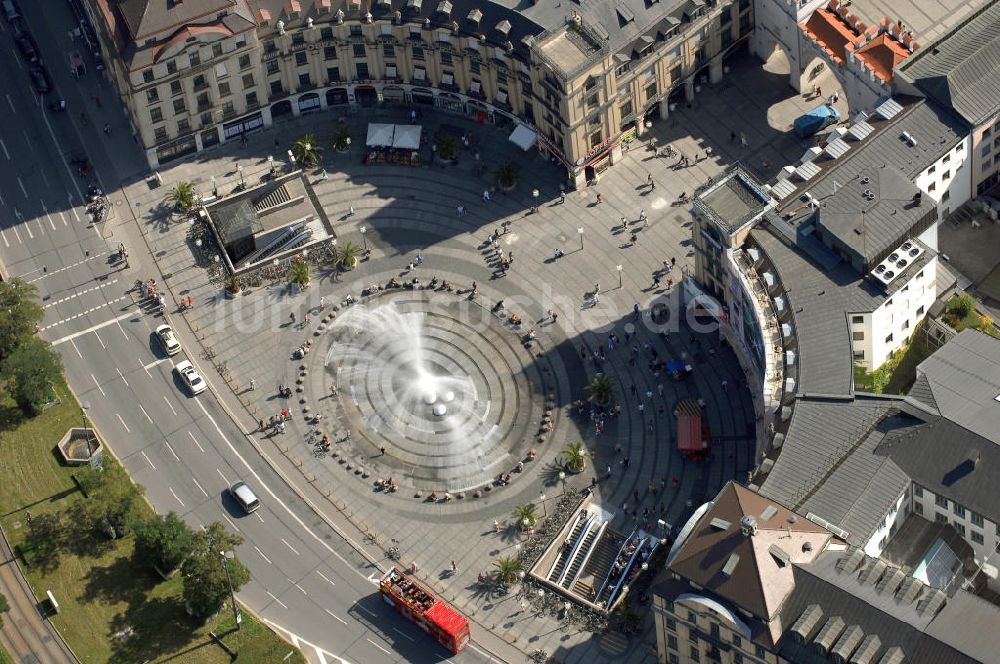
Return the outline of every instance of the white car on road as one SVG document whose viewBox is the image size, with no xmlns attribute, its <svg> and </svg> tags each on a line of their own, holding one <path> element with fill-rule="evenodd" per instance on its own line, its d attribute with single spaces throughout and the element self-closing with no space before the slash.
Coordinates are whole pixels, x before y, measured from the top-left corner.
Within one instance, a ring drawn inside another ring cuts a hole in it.
<svg viewBox="0 0 1000 664">
<path fill-rule="evenodd" d="M 174 368 L 185 383 L 193 396 L 199 394 L 207 389 L 207 384 L 194 367 L 190 361 L 186 360 L 177 364 Z"/>
<path fill-rule="evenodd" d="M 181 351 L 182 347 L 170 325 L 163 324 L 156 328 L 155 333 L 161 345 L 168 356 L 172 356 Z"/>
</svg>

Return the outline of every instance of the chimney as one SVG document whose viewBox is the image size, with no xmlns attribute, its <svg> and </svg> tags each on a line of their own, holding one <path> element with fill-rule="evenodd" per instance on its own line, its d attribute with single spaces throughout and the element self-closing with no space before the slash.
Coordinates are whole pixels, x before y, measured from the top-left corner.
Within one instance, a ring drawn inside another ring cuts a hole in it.
<svg viewBox="0 0 1000 664">
<path fill-rule="evenodd" d="M 741 518 L 740 525 L 742 534 L 747 537 L 752 537 L 757 534 L 757 523 L 755 518 L 750 515 L 746 515 Z"/>
</svg>

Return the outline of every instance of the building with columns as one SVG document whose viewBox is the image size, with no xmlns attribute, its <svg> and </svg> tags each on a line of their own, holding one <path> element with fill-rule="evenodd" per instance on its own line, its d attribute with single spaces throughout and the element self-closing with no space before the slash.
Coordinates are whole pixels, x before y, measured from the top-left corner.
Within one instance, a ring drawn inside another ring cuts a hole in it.
<svg viewBox="0 0 1000 664">
<path fill-rule="evenodd" d="M 623 145 L 643 130 L 647 119 L 666 117 L 671 105 L 693 99 L 701 85 L 722 79 L 725 59 L 744 44 L 754 26 L 751 0 L 633 0 L 575 5 L 543 0 L 522 6 L 512 0 L 298 0 L 87 0 L 86 5 L 110 64 L 106 74 L 114 82 L 152 167 L 266 127 L 283 117 L 324 110 L 392 104 L 431 107 L 513 127 L 524 125 L 535 133 L 538 148 L 563 164 L 571 181 L 578 186 L 616 161 Z"/>
</svg>

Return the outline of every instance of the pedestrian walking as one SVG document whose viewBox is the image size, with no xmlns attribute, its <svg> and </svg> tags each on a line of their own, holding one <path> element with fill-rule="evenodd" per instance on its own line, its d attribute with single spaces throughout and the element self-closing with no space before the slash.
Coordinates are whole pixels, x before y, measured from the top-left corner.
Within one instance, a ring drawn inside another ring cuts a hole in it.
<svg viewBox="0 0 1000 664">
<path fill-rule="evenodd" d="M 559 198 L 559 204 L 564 204 L 565 202 L 565 193 L 563 192 L 561 192 Z"/>
<path fill-rule="evenodd" d="M 730 142 L 732 143 L 736 141 L 737 137 L 735 131 L 730 131 Z"/>
<path fill-rule="evenodd" d="M 251 378 L 249 382 L 249 388 L 252 392 L 256 390 L 256 380 L 252 378 Z"/>
<path fill-rule="evenodd" d="M 724 379 L 721 382 L 722 391 L 727 392 L 728 385 L 728 381 Z"/>
<path fill-rule="evenodd" d="M 488 190 L 484 190 L 482 196 L 483 202 L 485 203 L 490 201 L 491 200 L 489 191 Z"/>
<path fill-rule="evenodd" d="M 708 159 L 711 157 L 713 150 L 711 146 L 707 146 L 705 151 L 706 155 L 706 159 Z"/>
<path fill-rule="evenodd" d="M 458 205 L 456 209 L 457 211 L 457 216 L 463 216 L 465 213 L 465 207 L 462 205 Z"/>
<path fill-rule="evenodd" d="M 597 204 L 599 204 L 603 203 L 604 199 L 602 195 L 603 194 L 597 193 L 596 196 L 596 200 Z"/>
<path fill-rule="evenodd" d="M 321 310 L 325 308 L 325 297 L 321 296 L 319 302 L 319 306 Z"/>
<path fill-rule="evenodd" d="M 606 479 L 610 479 L 612 475 L 612 467 L 611 465 L 607 465 L 606 474 Z"/>
<path fill-rule="evenodd" d="M 622 216 L 620 221 L 621 225 L 621 230 L 623 231 L 627 230 L 628 225 L 627 220 L 625 216 Z"/>
<path fill-rule="evenodd" d="M 661 281 L 659 274 L 655 273 L 653 273 L 652 279 L 653 279 L 652 283 L 651 288 L 659 288 Z"/>
<path fill-rule="evenodd" d="M 815 88 L 817 97 L 821 97 L 822 95 L 822 90 L 821 86 L 817 85 Z"/>
<path fill-rule="evenodd" d="M 641 210 L 639 214 L 639 220 L 644 222 L 645 221 L 647 217 L 645 212 L 643 211 L 645 210 Z"/>
<path fill-rule="evenodd" d="M 451 562 L 451 569 L 453 573 L 457 572 L 457 562 L 453 559 Z"/>
<path fill-rule="evenodd" d="M 508 220 L 504 220 L 501 225 L 502 231 L 503 234 L 507 234 L 508 230 L 509 232 L 510 223 L 512 223 Z"/>
<path fill-rule="evenodd" d="M 327 180 L 328 178 L 328 174 L 327 170 L 324 168 L 322 169 L 321 178 L 323 180 Z"/>
<path fill-rule="evenodd" d="M 499 521 L 495 519 L 494 522 L 494 532 L 499 534 L 500 530 L 500 525 Z"/>
<path fill-rule="evenodd" d="M 355 211 L 352 205 L 351 207 L 350 205 L 347 216 L 350 217 L 354 216 L 355 212 Z"/>
<path fill-rule="evenodd" d="M 835 91 L 833 94 L 833 102 L 836 103 L 839 101 L 839 92 Z"/>
<path fill-rule="evenodd" d="M 189 308 L 193 308 L 193 297 L 189 295 L 188 298 L 188 306 Z"/>
<path fill-rule="evenodd" d="M 106 123 L 104 126 L 103 130 L 106 135 L 109 135 L 110 133 L 110 125 Z"/>
<path fill-rule="evenodd" d="M 296 321 L 296 317 L 294 312 L 291 312 L 290 315 L 290 323 L 294 324 Z"/>
<path fill-rule="evenodd" d="M 741 145 L 743 148 L 747 148 L 748 146 L 746 135 L 744 132 L 740 132 L 740 139 Z"/>
<path fill-rule="evenodd" d="M 386 448 L 383 446 L 381 446 L 380 449 L 380 456 L 385 456 L 386 452 Z"/>
<path fill-rule="evenodd" d="M 651 173 L 650 172 L 647 176 L 647 185 L 653 186 L 653 177 Z"/>
</svg>

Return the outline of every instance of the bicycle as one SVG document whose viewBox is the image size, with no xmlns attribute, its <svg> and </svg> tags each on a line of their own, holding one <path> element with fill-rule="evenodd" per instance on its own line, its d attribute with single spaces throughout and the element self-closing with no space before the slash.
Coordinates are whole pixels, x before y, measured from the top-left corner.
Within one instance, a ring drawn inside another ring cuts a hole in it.
<svg viewBox="0 0 1000 664">
<path fill-rule="evenodd" d="M 395 562 L 400 560 L 401 556 L 400 549 L 396 546 L 390 546 L 386 551 L 386 557 Z"/>
</svg>

